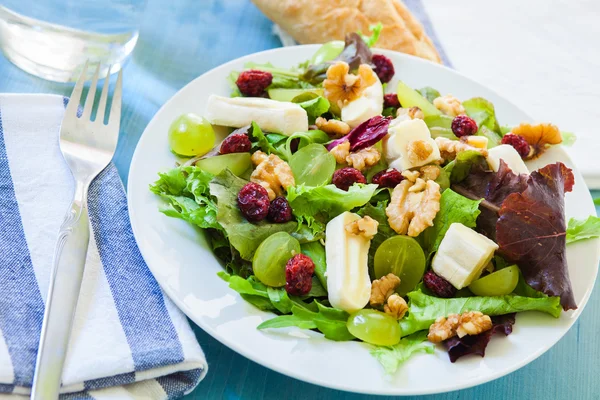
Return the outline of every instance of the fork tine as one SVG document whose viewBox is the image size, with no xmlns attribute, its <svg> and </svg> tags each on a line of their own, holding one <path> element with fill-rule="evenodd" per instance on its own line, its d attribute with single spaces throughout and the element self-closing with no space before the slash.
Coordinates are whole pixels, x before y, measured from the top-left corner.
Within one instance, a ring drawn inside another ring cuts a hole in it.
<svg viewBox="0 0 600 400">
<path fill-rule="evenodd" d="M 76 116 L 81 98 L 84 83 L 86 79 L 85 79 L 87 72 L 89 60 L 85 63 L 80 76 L 71 94 L 69 102 L 65 112 L 65 116 Z"/>
<path fill-rule="evenodd" d="M 112 101 L 108 124 L 110 127 L 115 129 L 118 134 L 121 112 L 122 85 L 122 68 L 119 72 L 113 96 Z"/>
<path fill-rule="evenodd" d="M 110 75 L 112 66 L 113 65 L 109 66 L 107 74 L 104 80 L 102 91 L 98 107 L 95 121 L 103 125 L 108 94 L 108 90 L 110 85 Z"/>
<path fill-rule="evenodd" d="M 100 63 L 99 63 L 94 74 L 93 78 L 88 91 L 83 112 L 81 118 L 84 120 L 89 120 L 93 109 L 98 79 L 100 67 Z"/>
</svg>

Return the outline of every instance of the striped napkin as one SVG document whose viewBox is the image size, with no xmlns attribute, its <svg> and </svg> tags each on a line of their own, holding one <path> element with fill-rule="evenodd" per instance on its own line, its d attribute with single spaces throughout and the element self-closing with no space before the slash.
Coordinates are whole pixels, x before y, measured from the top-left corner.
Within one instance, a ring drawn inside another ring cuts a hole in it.
<svg viewBox="0 0 600 400">
<path fill-rule="evenodd" d="M 115 167 L 111 164 L 94 180 L 89 192 L 89 210 L 92 232 L 82 287 L 63 374 L 62 398 L 172 399 L 191 391 L 205 375 L 207 368 L 205 357 L 185 317 L 163 293 L 146 265 L 138 249 L 130 227 L 125 192 Z M 58 133 L 67 99 L 52 95 L 0 95 L 0 393 L 29 394 L 32 381 L 56 236 L 73 194 L 74 182 L 59 150 Z"/>
</svg>

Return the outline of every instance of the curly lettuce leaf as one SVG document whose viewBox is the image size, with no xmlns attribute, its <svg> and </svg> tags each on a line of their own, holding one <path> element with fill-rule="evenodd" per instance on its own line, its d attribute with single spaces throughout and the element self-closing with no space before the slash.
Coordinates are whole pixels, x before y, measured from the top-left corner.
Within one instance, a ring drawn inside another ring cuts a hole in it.
<svg viewBox="0 0 600 400">
<path fill-rule="evenodd" d="M 377 189 L 377 185 L 373 184 L 355 184 L 346 191 L 339 189 L 334 185 L 330 184 L 325 186 L 315 187 L 310 187 L 302 185 L 288 188 L 287 199 L 299 224 L 304 222 L 313 229 L 324 230 L 323 221 L 327 221 L 342 213 L 364 205 L 372 198 Z"/>
<path fill-rule="evenodd" d="M 398 370 L 399 366 L 407 360 L 413 355 L 417 353 L 422 352 L 429 354 L 434 354 L 435 346 L 427 340 L 427 332 L 421 331 L 401 339 L 399 343 L 391 347 L 383 346 L 378 346 L 371 350 L 370 354 L 378 360 L 384 369 L 385 373 L 389 375 L 393 374 Z"/>
<path fill-rule="evenodd" d="M 490 130 L 500 134 L 500 128 L 497 120 L 493 103 L 481 97 L 474 98 L 463 101 L 462 104 L 465 109 L 467 115 L 476 121 L 478 127 L 484 126 Z"/>
<path fill-rule="evenodd" d="M 600 237 L 600 218 L 592 215 L 591 215 L 585 220 L 579 220 L 572 218 L 569 220 L 568 225 L 566 232 L 566 244 L 572 243 L 577 241 L 596 237 Z"/>
<path fill-rule="evenodd" d="M 298 327 L 302 329 L 317 329 L 324 334 L 327 339 L 338 341 L 344 341 L 356 339 L 347 329 L 346 324 L 349 314 L 342 310 L 325 306 L 314 300 L 318 310 L 312 310 L 300 303 L 295 303 L 291 309 L 292 315 L 288 315 L 278 316 L 263 322 L 256 328 L 261 330 L 271 328 Z"/>
<path fill-rule="evenodd" d="M 278 223 L 270 223 L 263 221 L 256 223 L 252 223 L 246 220 L 242 215 L 237 205 L 237 195 L 239 191 L 247 182 L 247 181 L 236 176 L 228 170 L 225 170 L 210 181 L 210 192 L 217 200 L 217 221 L 223 227 L 232 246 L 238 251 L 241 258 L 245 260 L 251 261 L 255 251 L 262 241 L 271 235 L 278 232 L 286 232 L 290 234 L 296 230 L 298 226 L 296 222 Z"/>
<path fill-rule="evenodd" d="M 403 337 L 419 331 L 428 329 L 437 318 L 442 316 L 446 317 L 450 314 L 461 314 L 468 311 L 478 311 L 490 316 L 501 315 L 524 311 L 538 311 L 550 314 L 557 319 L 560 315 L 561 311 L 560 299 L 556 297 L 532 298 L 515 295 L 495 296 L 491 297 L 485 296 L 479 296 L 444 299 L 425 294 L 420 289 L 409 293 L 409 308 L 408 315 L 399 321 Z"/>
<path fill-rule="evenodd" d="M 521 193 L 512 193 L 502 202 L 496 227 L 496 237 L 500 253 L 510 262 L 518 265 L 527 283 L 533 288 L 550 296 L 560 296 L 562 305 L 565 310 L 577 308 L 573 294 L 566 261 L 566 225 L 564 215 L 564 193 L 571 191 L 574 184 L 573 172 L 563 164 L 559 162 L 544 167 L 531 173 L 527 181 L 527 188 Z"/>
<path fill-rule="evenodd" d="M 178 218 L 205 229 L 211 228 L 216 229 L 222 229 L 217 220 L 217 207 L 208 189 L 208 185 L 213 175 L 194 166 L 176 168 L 164 173 L 159 173 L 159 179 L 150 186 L 150 190 L 161 197 L 164 201 L 159 207 L 159 211 L 170 217 Z"/>
<path fill-rule="evenodd" d="M 494 333 L 500 333 L 507 336 L 512 332 L 512 327 L 515 322 L 515 314 L 510 314 L 492 317 L 492 329 L 477 335 L 467 335 L 461 338 L 456 336 L 444 341 L 444 345 L 447 350 L 451 362 L 453 363 L 459 358 L 471 354 L 475 354 L 484 357 L 486 348 Z"/>
<path fill-rule="evenodd" d="M 452 223 L 461 223 L 466 226 L 472 228 L 476 227 L 476 220 L 480 213 L 479 208 L 480 200 L 471 200 L 457 193 L 449 188 L 442 193 L 440 201 L 440 209 L 434 220 L 434 225 L 426 229 L 420 236 L 424 248 L 429 255 L 435 252 L 438 248 L 447 231 Z"/>
</svg>

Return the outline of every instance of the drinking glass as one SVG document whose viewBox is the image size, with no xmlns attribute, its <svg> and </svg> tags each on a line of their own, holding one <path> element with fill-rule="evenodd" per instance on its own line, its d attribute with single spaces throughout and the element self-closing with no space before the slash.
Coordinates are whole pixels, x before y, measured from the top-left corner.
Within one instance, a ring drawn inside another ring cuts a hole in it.
<svg viewBox="0 0 600 400">
<path fill-rule="evenodd" d="M 100 65 L 100 76 L 105 75 L 112 64 L 111 73 L 117 72 L 124 64 L 136 45 L 141 16 L 147 0 L 0 0 L 0 46 L 5 56 L 16 65 L 27 72 L 46 79 L 59 82 L 75 81 L 79 77 L 82 67 L 88 59 L 91 66 Z M 90 75 L 96 68 L 88 68 Z"/>
</svg>

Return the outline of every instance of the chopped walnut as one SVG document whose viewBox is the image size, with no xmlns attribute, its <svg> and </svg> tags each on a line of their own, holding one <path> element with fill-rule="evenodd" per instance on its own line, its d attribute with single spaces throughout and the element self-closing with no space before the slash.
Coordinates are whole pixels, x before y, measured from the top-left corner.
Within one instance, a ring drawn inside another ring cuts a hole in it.
<svg viewBox="0 0 600 400">
<path fill-rule="evenodd" d="M 450 94 L 445 96 L 434 99 L 433 103 L 436 108 L 441 111 L 445 114 L 454 117 L 460 115 L 465 114 L 465 110 L 460 101 Z"/>
<path fill-rule="evenodd" d="M 416 171 L 409 170 L 405 170 L 401 172 L 401 175 L 408 180 L 413 183 L 420 177 L 420 172 L 415 170 Z"/>
<path fill-rule="evenodd" d="M 408 142 L 407 147 L 407 153 L 408 161 L 413 165 L 428 159 L 433 152 L 433 148 L 431 144 L 426 141 L 422 140 L 414 140 Z"/>
<path fill-rule="evenodd" d="M 349 65 L 344 62 L 338 62 L 329 67 L 326 74 L 327 78 L 323 83 L 325 97 L 331 102 L 341 107 L 348 102 L 352 101 L 360 97 L 365 89 L 373 84 L 378 80 L 377 76 L 370 66 L 366 64 L 361 64 L 358 69 L 358 75 L 349 74 Z"/>
<path fill-rule="evenodd" d="M 269 195 L 269 199 L 272 200 L 279 196 L 283 195 L 283 190 L 295 185 L 295 180 L 290 166 L 284 161 L 274 154 L 268 155 L 261 151 L 257 151 L 252 156 L 252 161 L 256 167 L 251 175 L 250 180 L 259 184 L 265 188 Z"/>
<path fill-rule="evenodd" d="M 549 145 L 554 145 L 562 143 L 562 136 L 558 127 L 550 123 L 533 124 L 527 123 L 521 123 L 521 124 L 513 128 L 510 133 L 522 136 L 527 142 L 531 146 L 532 150 L 527 158 L 528 159 L 536 158 L 544 152 Z"/>
<path fill-rule="evenodd" d="M 416 237 L 429 226 L 433 226 L 433 221 L 435 217 L 440 209 L 440 200 L 441 196 L 439 184 L 432 180 L 427 181 L 424 186 L 418 180 L 414 183 L 408 180 L 404 180 L 394 188 L 389 205 L 386 209 L 386 213 L 390 227 L 399 234 L 407 234 L 412 237 Z M 411 187 L 418 184 L 420 189 L 423 186 L 423 191 L 410 191 Z"/>
<path fill-rule="evenodd" d="M 337 163 L 340 164 L 344 164 L 346 163 L 346 159 L 350 153 L 350 142 L 348 141 L 344 141 L 331 149 L 330 152 L 334 157 L 335 158 Z"/>
<path fill-rule="evenodd" d="M 384 312 L 389 315 L 397 319 L 402 319 L 408 310 L 408 306 L 405 300 L 399 295 L 394 293 L 387 299 L 387 303 L 384 307 Z"/>
<path fill-rule="evenodd" d="M 338 138 L 344 136 L 349 133 L 351 129 L 349 125 L 342 121 L 333 119 L 327 120 L 322 117 L 318 117 L 315 122 L 317 128 L 323 131 L 334 138 Z"/>
<path fill-rule="evenodd" d="M 372 147 L 368 147 L 355 152 L 350 154 L 346 157 L 346 161 L 348 165 L 360 171 L 370 167 L 378 163 L 381 157 L 380 152 L 376 148 Z"/>
<path fill-rule="evenodd" d="M 400 284 L 400 278 L 392 273 L 388 273 L 388 274 L 380 278 L 373 281 L 371 285 L 370 305 L 374 307 L 380 306 L 387 302 L 389 297 L 393 295 L 395 290 Z"/>
<path fill-rule="evenodd" d="M 373 238 L 377 234 L 378 222 L 369 216 L 366 216 L 349 223 L 345 226 L 345 230 L 350 233 L 354 235 L 359 235 L 369 240 Z"/>
<path fill-rule="evenodd" d="M 492 328 L 491 318 L 478 311 L 466 312 L 460 315 L 456 314 L 450 314 L 447 318 L 440 317 L 430 326 L 429 331 L 428 338 L 431 342 L 438 343 L 457 335 L 462 338 L 466 335 L 476 335 L 486 331 Z"/>
<path fill-rule="evenodd" d="M 463 151 L 470 150 L 478 151 L 482 156 L 487 157 L 488 153 L 487 149 L 478 148 L 470 145 L 461 141 L 456 140 L 452 140 L 442 137 L 438 137 L 434 140 L 438 146 L 442 158 L 447 161 L 455 159 L 457 154 Z"/>
<path fill-rule="evenodd" d="M 441 172 L 441 168 L 439 166 L 435 165 L 427 165 L 420 168 L 420 176 L 423 180 L 427 181 L 428 180 L 434 180 L 438 178 Z"/>
<path fill-rule="evenodd" d="M 396 117 L 407 117 L 410 119 L 424 119 L 424 114 L 422 110 L 418 107 L 413 107 L 409 108 L 399 108 L 396 113 Z"/>
</svg>

